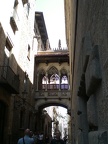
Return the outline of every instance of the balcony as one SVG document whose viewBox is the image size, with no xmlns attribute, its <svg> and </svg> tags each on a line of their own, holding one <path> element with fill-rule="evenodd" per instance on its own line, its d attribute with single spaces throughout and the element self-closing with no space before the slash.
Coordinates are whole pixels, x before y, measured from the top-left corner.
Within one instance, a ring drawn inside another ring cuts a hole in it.
<svg viewBox="0 0 108 144">
<path fill-rule="evenodd" d="M 19 18 L 18 14 L 16 10 L 15 11 L 14 9 L 13 14 L 10 18 L 10 23 L 13 30 L 16 31 L 18 30 L 18 26 Z"/>
<path fill-rule="evenodd" d="M 45 89 L 50 90 L 68 90 L 69 89 L 69 85 L 67 84 L 40 84 L 39 86 L 39 90 L 47 90 Z"/>
<path fill-rule="evenodd" d="M 6 89 L 11 93 L 14 94 L 18 94 L 19 92 L 19 76 L 14 73 L 12 69 L 8 66 L 0 66 L 0 86 L 4 87 Z"/>
</svg>

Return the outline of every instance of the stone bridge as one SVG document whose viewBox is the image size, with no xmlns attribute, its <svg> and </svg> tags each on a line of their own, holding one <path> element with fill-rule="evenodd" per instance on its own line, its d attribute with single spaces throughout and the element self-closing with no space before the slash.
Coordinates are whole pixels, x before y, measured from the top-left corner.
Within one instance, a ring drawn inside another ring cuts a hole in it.
<svg viewBox="0 0 108 144">
<path fill-rule="evenodd" d="M 70 101 L 71 97 L 70 94 L 70 90 L 60 90 L 62 91 L 57 90 L 45 91 L 39 90 L 41 91 L 35 91 L 35 96 L 34 94 L 35 102 L 35 108 L 37 111 L 41 108 L 45 108 L 45 107 L 57 105 L 55 106 L 61 106 L 67 109 L 67 113 L 70 114 L 70 110 L 71 106 L 70 107 L 71 103 Z"/>
</svg>

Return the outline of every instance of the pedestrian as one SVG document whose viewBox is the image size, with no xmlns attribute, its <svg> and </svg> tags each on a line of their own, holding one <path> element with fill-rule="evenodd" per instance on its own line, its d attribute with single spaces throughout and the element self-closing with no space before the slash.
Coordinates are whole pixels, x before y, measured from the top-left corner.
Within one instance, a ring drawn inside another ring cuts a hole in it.
<svg viewBox="0 0 108 144">
<path fill-rule="evenodd" d="M 61 133 L 58 129 L 55 134 L 55 138 L 53 139 L 52 139 L 50 144 L 64 144 L 64 142 L 61 138 Z"/>
<path fill-rule="evenodd" d="M 35 144 L 33 136 L 34 135 L 32 130 L 31 132 L 30 130 L 30 137 L 34 144 Z"/>
<path fill-rule="evenodd" d="M 24 133 L 24 137 L 20 138 L 17 143 L 18 144 L 34 144 L 33 140 L 30 138 L 30 129 L 26 129 Z"/>
<path fill-rule="evenodd" d="M 35 144 L 38 144 L 38 136 L 37 132 L 34 132 L 33 136 L 32 136 L 34 140 Z"/>
<path fill-rule="evenodd" d="M 43 138 L 44 138 L 43 132 L 42 131 L 39 135 L 38 139 L 38 143 L 41 144 L 45 143 L 44 142 Z"/>
</svg>

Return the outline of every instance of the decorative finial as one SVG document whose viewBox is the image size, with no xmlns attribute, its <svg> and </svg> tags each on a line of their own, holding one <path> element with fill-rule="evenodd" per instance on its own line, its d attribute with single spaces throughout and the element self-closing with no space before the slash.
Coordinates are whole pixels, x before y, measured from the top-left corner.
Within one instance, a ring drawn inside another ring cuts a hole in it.
<svg viewBox="0 0 108 144">
<path fill-rule="evenodd" d="M 58 47 L 60 50 L 61 48 L 61 40 L 59 38 Z"/>
</svg>

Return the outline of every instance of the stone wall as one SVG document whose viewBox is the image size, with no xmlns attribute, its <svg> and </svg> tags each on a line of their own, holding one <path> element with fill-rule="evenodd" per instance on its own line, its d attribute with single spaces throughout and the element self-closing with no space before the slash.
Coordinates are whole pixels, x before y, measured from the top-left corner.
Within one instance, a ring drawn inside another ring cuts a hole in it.
<svg viewBox="0 0 108 144">
<path fill-rule="evenodd" d="M 108 97 L 107 99 L 108 91 L 107 72 L 108 68 L 107 61 L 108 53 L 107 49 L 108 43 L 107 44 L 108 22 L 107 24 L 108 16 L 108 11 L 107 7 L 108 5 L 108 1 L 106 0 L 103 1 L 99 0 L 94 1 L 94 0 L 89 1 L 89 0 L 76 1 L 77 5 L 77 8 L 73 0 L 71 3 L 75 5 L 72 5 L 73 9 L 74 12 L 76 9 L 76 19 L 73 20 L 73 14 L 75 17 L 75 13 L 70 12 L 68 15 L 70 14 L 70 19 L 71 19 L 67 25 L 73 25 L 69 27 L 69 30 L 72 30 L 72 27 L 76 26 L 75 27 L 76 32 L 72 34 L 75 36 L 74 46 L 74 50 L 69 45 L 70 53 L 73 53 L 75 50 L 74 57 L 69 58 L 74 62 L 73 67 L 74 72 L 72 73 L 73 77 L 72 81 L 73 85 L 72 94 L 72 108 L 74 112 L 74 120 L 75 118 L 73 125 L 75 126 L 74 137 L 73 143 L 88 143 L 84 137 L 88 135 L 87 133 L 90 131 L 108 130 L 108 117 L 107 112 L 108 110 L 107 105 Z M 83 118 L 81 118 L 83 122 L 84 123 L 88 122 L 85 129 L 81 129 L 79 133 L 79 127 L 78 114 L 84 114 L 84 110 L 87 115 Z M 79 101 L 79 96 L 83 101 L 82 105 L 80 102 L 81 107 L 85 108 L 81 111 L 82 112 L 77 114 Z M 81 87 L 81 76 L 84 72 L 85 77 L 84 84 L 85 82 L 85 87 Z M 95 48 L 97 47 L 98 54 L 98 58 L 94 57 L 97 56 L 92 52 L 97 49 Z M 73 41 L 73 36 L 70 36 L 69 42 Z M 89 41 L 87 40 L 86 46 L 84 43 L 88 36 L 89 36 Z M 68 35 L 70 35 L 69 31 L 67 31 Z M 89 137 L 89 142 L 91 138 L 92 139 L 93 138 Z M 84 104 L 85 100 L 87 102 Z M 85 51 L 88 49 L 88 52 Z M 104 143 L 106 143 L 106 139 Z M 92 143 L 96 143 L 94 142 L 92 141 Z M 77 92 L 80 91 L 80 93 Z M 81 141 L 78 140 L 81 139 Z M 87 108 L 86 106 L 87 103 Z M 94 136 L 95 138 L 95 133 Z"/>
</svg>

